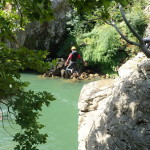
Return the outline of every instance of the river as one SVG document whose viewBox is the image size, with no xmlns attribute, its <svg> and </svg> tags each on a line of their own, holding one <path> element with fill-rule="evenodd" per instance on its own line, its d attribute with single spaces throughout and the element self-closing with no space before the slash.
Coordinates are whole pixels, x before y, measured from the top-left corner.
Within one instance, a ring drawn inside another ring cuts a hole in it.
<svg viewBox="0 0 150 150">
<path fill-rule="evenodd" d="M 42 115 L 40 119 L 40 122 L 45 125 L 44 129 L 42 131 L 43 133 L 47 133 L 48 135 L 47 143 L 39 146 L 39 150 L 77 150 L 78 144 L 77 137 L 78 137 L 77 133 L 78 123 L 78 113 L 77 104 L 80 92 L 84 84 L 88 83 L 89 81 L 74 82 L 70 80 L 57 78 L 59 79 L 45 78 L 43 78 L 39 75 L 32 73 L 23 73 L 22 76 L 22 80 L 24 81 L 28 81 L 32 84 L 27 88 L 38 92 L 39 91 L 47 91 L 52 93 L 56 99 L 56 100 L 50 103 L 52 104 L 48 107 L 43 107 Z M 17 131 L 18 127 L 15 126 L 17 125 L 10 125 L 8 121 L 4 119 L 4 123 L 6 130 L 10 133 L 8 133 L 3 129 L 1 121 L 0 122 L 0 150 L 13 150 L 15 144 L 12 140 L 12 135 Z"/>
</svg>

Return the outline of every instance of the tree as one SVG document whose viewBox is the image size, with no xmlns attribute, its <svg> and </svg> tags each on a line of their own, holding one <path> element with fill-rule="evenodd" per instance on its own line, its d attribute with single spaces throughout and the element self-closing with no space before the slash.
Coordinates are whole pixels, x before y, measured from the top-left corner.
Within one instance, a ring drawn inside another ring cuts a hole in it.
<svg viewBox="0 0 150 150">
<path fill-rule="evenodd" d="M 148 50 L 150 43 L 150 38 L 142 38 L 130 24 L 125 15 L 123 8 L 124 6 L 127 10 L 127 6 L 130 5 L 132 5 L 133 1 L 127 0 L 116 0 L 112 1 L 106 0 L 95 0 L 91 1 L 87 0 L 82 1 L 78 0 L 69 0 L 73 7 L 75 7 L 78 11 L 80 13 L 84 12 L 85 13 L 89 14 L 93 14 L 95 10 L 99 9 L 99 10 L 101 13 L 101 15 L 96 18 L 101 19 L 105 20 L 105 22 L 113 26 L 116 30 L 126 42 L 133 45 L 138 46 L 145 55 L 149 58 L 150 58 L 150 51 Z M 117 2 L 117 6 L 120 11 L 122 18 L 129 29 L 133 35 L 137 38 L 138 42 L 135 42 L 128 39 L 121 31 L 117 26 L 115 22 L 110 19 L 109 8 L 112 7 L 112 4 L 116 4 Z M 93 19 L 94 20 L 96 19 L 95 18 Z"/>
<path fill-rule="evenodd" d="M 42 61 L 47 57 L 48 53 L 47 51 L 40 51 L 27 49 L 19 44 L 16 38 L 16 31 L 20 30 L 24 30 L 25 26 L 31 21 L 41 21 L 39 22 L 48 21 L 53 19 L 53 15 L 51 5 L 51 1 L 47 0 L 30 0 L 32 1 L 24 0 L 1 0 L 0 7 L 0 69 L 0 103 L 5 105 L 7 108 L 7 119 L 11 122 L 11 115 L 15 115 L 15 122 L 20 125 L 21 129 L 20 132 L 15 135 L 13 140 L 19 143 L 15 146 L 15 150 L 38 150 L 37 145 L 42 143 L 46 143 L 47 134 L 41 134 L 39 130 L 44 127 L 43 125 L 38 122 L 38 119 L 42 110 L 43 105 L 49 106 L 51 101 L 55 100 L 52 94 L 45 91 L 36 93 L 31 90 L 27 91 L 25 88 L 30 84 L 21 80 L 20 70 L 24 70 L 28 68 L 34 69 L 40 72 L 44 72 L 45 70 L 49 69 L 50 63 Z M 3 116 L 3 110 L 0 104 L 1 115 Z M 9 46 L 13 43 L 14 46 Z"/>
</svg>

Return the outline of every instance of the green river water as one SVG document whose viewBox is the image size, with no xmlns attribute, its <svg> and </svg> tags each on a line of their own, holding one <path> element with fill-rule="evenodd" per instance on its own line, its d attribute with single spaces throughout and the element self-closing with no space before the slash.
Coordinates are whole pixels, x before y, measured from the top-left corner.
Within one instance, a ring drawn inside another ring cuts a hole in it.
<svg viewBox="0 0 150 150">
<path fill-rule="evenodd" d="M 52 102 L 50 106 L 48 107 L 43 107 L 42 115 L 40 119 L 40 122 L 45 125 L 45 127 L 42 131 L 43 133 L 47 133 L 48 135 L 47 143 L 39 146 L 39 150 L 77 150 L 78 144 L 77 138 L 78 136 L 78 113 L 77 104 L 80 92 L 84 84 L 89 83 L 86 81 L 79 82 L 74 82 L 70 80 L 61 79 L 43 78 L 40 76 L 36 74 L 30 73 L 23 73 L 22 76 L 22 80 L 24 81 L 28 81 L 31 83 L 29 87 L 29 89 L 31 89 L 35 91 L 46 91 L 50 92 L 55 96 L 56 100 Z M 12 140 L 12 136 L 9 134 L 14 134 L 17 130 L 18 128 L 14 125 L 10 125 L 8 121 L 4 119 L 4 123 L 6 130 L 10 133 L 8 133 L 3 129 L 1 121 L 0 122 L 0 150 L 13 150 L 15 144 Z"/>
</svg>

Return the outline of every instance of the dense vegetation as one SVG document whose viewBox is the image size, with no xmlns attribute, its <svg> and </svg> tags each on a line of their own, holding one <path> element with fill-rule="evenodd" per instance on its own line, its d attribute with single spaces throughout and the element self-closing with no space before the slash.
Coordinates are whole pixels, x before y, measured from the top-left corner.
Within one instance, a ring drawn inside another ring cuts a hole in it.
<svg viewBox="0 0 150 150">
<path fill-rule="evenodd" d="M 16 39 L 16 31 L 23 30 L 27 23 L 37 20 L 42 22 L 46 19 L 47 20 L 53 17 L 52 14 L 50 1 L 46 0 L 42 1 L 34 1 L 2 0 L 0 4 L 0 65 L 0 109 L 3 116 L 1 104 L 4 104 L 7 108 L 8 114 L 7 118 L 11 123 L 11 118 L 12 114 L 15 118 L 15 122 L 20 126 L 19 132 L 15 135 L 13 140 L 17 142 L 15 150 L 37 150 L 37 145 L 42 143 L 46 143 L 47 134 L 41 134 L 40 130 L 43 126 L 38 120 L 43 105 L 48 106 L 52 100 L 56 99 L 49 93 L 44 91 L 35 93 L 34 91 L 28 91 L 24 89 L 29 85 L 29 83 L 21 81 L 20 71 L 29 68 L 43 72 L 49 68 L 50 64 L 43 61 L 46 57 L 48 53 L 47 51 L 39 51 L 27 49 L 19 44 Z M 13 46 L 9 46 L 12 44 L 13 42 Z M 49 11 L 46 10 L 49 8 Z"/>
<path fill-rule="evenodd" d="M 68 27 L 69 35 L 63 45 L 60 49 L 59 56 L 66 56 L 66 53 L 68 53 L 70 43 L 77 45 L 78 49 L 82 53 L 83 57 L 88 64 L 96 68 L 103 73 L 107 73 L 114 72 L 118 66 L 119 66 L 128 59 L 136 54 L 139 50 L 138 46 L 131 45 L 125 42 L 120 36 L 114 27 L 110 26 L 109 20 L 115 20 L 116 24 L 118 25 L 128 38 L 137 41 L 136 37 L 134 36 L 125 24 L 118 9 L 114 2 L 111 8 L 109 8 L 109 16 L 101 15 L 101 9 L 97 9 L 91 14 L 93 15 L 87 13 L 86 15 L 81 13 L 77 15 L 77 10 L 72 13 L 68 13 Z M 146 28 L 148 19 L 144 13 L 143 10 L 146 4 L 142 1 L 133 2 L 129 9 L 126 8 L 125 12 L 128 20 L 138 34 L 140 34 L 142 38 L 144 36 L 144 32 Z M 75 3 L 81 12 L 80 7 Z"/>
</svg>

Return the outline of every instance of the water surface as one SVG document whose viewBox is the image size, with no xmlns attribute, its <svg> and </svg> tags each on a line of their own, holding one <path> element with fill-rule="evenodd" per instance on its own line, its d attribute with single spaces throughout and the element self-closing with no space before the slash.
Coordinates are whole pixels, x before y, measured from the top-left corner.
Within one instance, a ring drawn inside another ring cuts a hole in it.
<svg viewBox="0 0 150 150">
<path fill-rule="evenodd" d="M 77 150 L 78 144 L 77 140 L 78 134 L 77 136 L 78 120 L 78 113 L 77 104 L 80 92 L 84 84 L 89 83 L 86 81 L 78 82 L 74 82 L 70 80 L 64 79 L 43 78 L 39 75 L 32 73 L 23 73 L 22 76 L 22 80 L 24 81 L 28 81 L 31 83 L 28 89 L 31 89 L 37 92 L 40 91 L 47 91 L 52 93 L 56 99 L 56 100 L 50 103 L 52 104 L 48 107 L 44 106 L 42 111 L 42 115 L 40 119 L 40 122 L 45 125 L 45 127 L 42 131 L 43 133 L 47 133 L 48 135 L 47 143 L 39 146 L 39 150 Z M 14 134 L 17 130 L 13 129 L 17 127 L 14 124 L 12 129 L 8 123 L 5 119 L 5 126 L 10 135 L 3 129 L 1 122 L 0 123 L 0 150 L 13 150 L 15 144 L 16 143 L 12 142 L 12 138 L 10 134 Z"/>
</svg>

